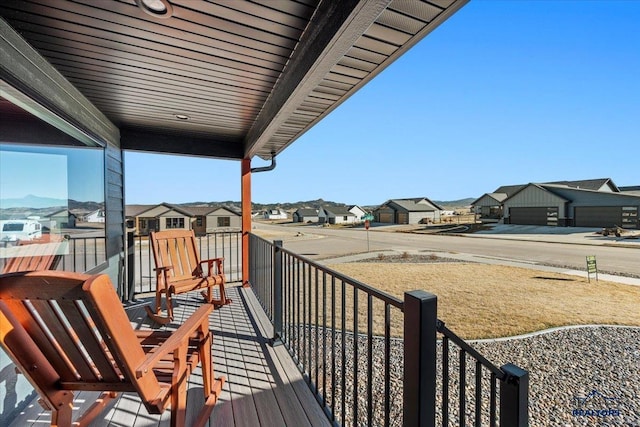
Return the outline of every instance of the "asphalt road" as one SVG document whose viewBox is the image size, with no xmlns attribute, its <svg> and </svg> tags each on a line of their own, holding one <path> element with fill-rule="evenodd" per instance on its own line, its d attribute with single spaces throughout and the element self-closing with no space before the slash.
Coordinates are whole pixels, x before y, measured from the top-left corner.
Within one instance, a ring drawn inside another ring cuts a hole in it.
<svg viewBox="0 0 640 427">
<path fill-rule="evenodd" d="M 586 268 L 586 255 L 596 255 L 599 270 L 613 274 L 640 276 L 640 244 L 609 246 L 600 241 L 585 239 L 579 243 L 569 237 L 564 238 L 556 236 L 549 242 L 545 241 L 546 235 L 537 235 L 534 240 L 529 234 L 521 239 L 511 234 L 508 239 L 502 239 L 498 236 L 465 236 L 416 234 L 374 230 L 366 231 L 362 229 L 335 229 L 311 226 L 274 225 L 262 223 L 254 223 L 255 228 L 269 233 L 268 240 L 282 238 L 284 247 L 309 258 L 317 260 L 364 252 L 376 252 L 388 250 L 401 251 L 412 251 L 462 253 L 503 259 L 507 261 L 523 261 L 535 264 L 553 265 L 582 270 Z"/>
</svg>

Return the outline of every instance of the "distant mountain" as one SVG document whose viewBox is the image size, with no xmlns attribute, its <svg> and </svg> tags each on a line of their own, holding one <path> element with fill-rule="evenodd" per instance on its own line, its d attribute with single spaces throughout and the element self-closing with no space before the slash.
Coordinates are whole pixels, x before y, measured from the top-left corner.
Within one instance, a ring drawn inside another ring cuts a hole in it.
<svg viewBox="0 0 640 427">
<path fill-rule="evenodd" d="M 274 203 L 268 204 L 252 203 L 252 211 L 259 211 L 273 209 L 294 210 L 301 208 L 317 209 L 321 207 L 342 207 L 351 206 L 344 203 L 322 200 L 324 199 L 316 199 L 316 200 L 289 202 Z M 239 212 L 241 208 L 241 202 L 237 201 L 209 202 L 197 201 L 199 202 L 192 202 L 179 204 L 178 206 L 189 207 L 208 206 L 215 207 L 220 206 L 237 209 Z M 437 204 L 445 208 L 458 208 L 467 206 L 476 198 L 467 198 L 463 199 L 448 201 L 433 201 Z M 369 206 L 360 206 L 366 210 L 375 210 L 380 205 L 371 205 Z"/>
<path fill-rule="evenodd" d="M 341 207 L 348 206 L 343 203 L 339 203 L 330 201 L 326 201 L 321 199 L 307 201 L 287 202 L 266 204 L 258 203 L 252 203 L 252 210 L 257 211 L 273 209 L 292 210 L 300 208 L 308 208 L 317 209 L 322 206 L 329 207 Z M 177 205 L 185 207 L 220 206 L 231 208 L 235 208 L 238 212 L 241 208 L 241 202 L 237 201 L 209 202 L 203 202 L 199 201 L 195 202 L 184 203 Z"/>
<path fill-rule="evenodd" d="M 67 206 L 67 200 L 44 197 L 32 195 L 28 195 L 21 198 L 16 198 L 0 199 L 0 206 L 3 208 L 36 208 L 38 209 L 52 207 L 62 207 Z"/>
<path fill-rule="evenodd" d="M 461 207 L 469 206 L 476 198 L 463 198 L 465 199 L 461 199 L 449 201 L 435 201 L 434 199 L 434 203 L 438 204 L 439 206 L 446 207 L 454 208 Z"/>
</svg>

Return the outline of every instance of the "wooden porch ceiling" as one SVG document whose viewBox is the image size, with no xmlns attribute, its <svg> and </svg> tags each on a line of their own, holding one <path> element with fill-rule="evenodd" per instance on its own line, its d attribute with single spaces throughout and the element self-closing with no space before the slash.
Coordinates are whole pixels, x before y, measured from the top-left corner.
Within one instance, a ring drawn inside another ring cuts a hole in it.
<svg viewBox="0 0 640 427">
<path fill-rule="evenodd" d="M 138 4 L 147 0 L 3 0 L 0 6 L 0 89 L 5 102 L 0 102 L 0 114 L 16 114 L 7 101 L 15 103 L 86 144 L 108 142 L 125 149 L 197 155 L 231 159 L 259 157 L 266 159 L 280 152 L 460 8 L 468 0 L 372 0 L 220 1 L 164 0 L 170 16 L 155 17 Z M 20 134 L 14 128 L 25 121 L 1 120 L 0 136 Z"/>
</svg>

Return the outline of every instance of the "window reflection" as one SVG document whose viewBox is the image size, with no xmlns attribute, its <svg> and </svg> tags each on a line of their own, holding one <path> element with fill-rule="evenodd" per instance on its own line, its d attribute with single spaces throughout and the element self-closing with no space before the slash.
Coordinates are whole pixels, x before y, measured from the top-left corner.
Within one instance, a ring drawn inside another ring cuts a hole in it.
<svg viewBox="0 0 640 427">
<path fill-rule="evenodd" d="M 103 149 L 57 146 L 42 146 L 0 143 L 0 272 L 46 269 L 58 269 L 72 271 L 86 271 L 106 261 L 104 243 L 105 227 Z"/>
</svg>

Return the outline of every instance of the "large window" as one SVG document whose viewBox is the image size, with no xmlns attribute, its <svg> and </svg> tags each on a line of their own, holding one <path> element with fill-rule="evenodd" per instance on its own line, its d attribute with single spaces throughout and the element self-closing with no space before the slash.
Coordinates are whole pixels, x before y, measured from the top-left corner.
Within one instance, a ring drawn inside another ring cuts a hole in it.
<svg viewBox="0 0 640 427">
<path fill-rule="evenodd" d="M 166 218 L 166 228 L 169 229 L 184 229 L 184 224 L 185 224 L 183 216 L 179 218 Z"/>
<path fill-rule="evenodd" d="M 61 269 L 81 272 L 86 271 L 106 261 L 104 242 L 105 233 L 103 149 L 60 146 L 43 146 L 9 143 L 0 141 L 0 271 L 11 271 L 18 268 L 20 258 L 39 256 L 43 264 L 34 263 L 43 269 Z M 34 249 L 35 244 L 43 245 Z"/>
<path fill-rule="evenodd" d="M 220 227 L 230 227 L 230 217 L 226 216 L 224 217 L 218 217 L 217 220 L 217 226 Z"/>
</svg>

